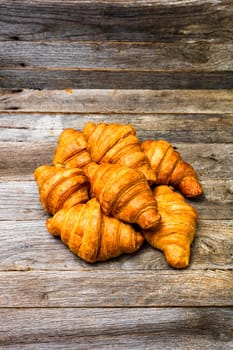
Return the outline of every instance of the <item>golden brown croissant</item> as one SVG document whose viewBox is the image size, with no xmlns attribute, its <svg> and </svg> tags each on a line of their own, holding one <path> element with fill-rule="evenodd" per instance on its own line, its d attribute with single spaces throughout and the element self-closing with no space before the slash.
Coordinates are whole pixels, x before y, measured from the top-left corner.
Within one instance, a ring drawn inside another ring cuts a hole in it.
<svg viewBox="0 0 233 350">
<path fill-rule="evenodd" d="M 89 121 L 85 126 L 83 130 L 84 135 L 88 143 L 88 147 L 92 160 L 97 163 L 101 163 L 106 162 L 122 164 L 122 165 L 140 170 L 151 184 L 155 182 L 156 178 L 155 174 L 151 168 L 148 159 L 142 151 L 139 139 L 136 136 L 136 132 L 132 125 L 128 124 L 127 125 L 117 124 L 104 124 L 106 123 L 95 124 Z"/>
<path fill-rule="evenodd" d="M 132 253 L 138 250 L 142 244 L 144 239 L 142 235 L 134 230 L 131 225 L 122 222 L 115 218 L 104 215 L 101 210 L 100 205 L 97 200 L 93 198 L 85 204 L 80 204 L 69 209 L 63 209 L 57 212 L 54 217 L 47 220 L 47 227 L 49 232 L 55 236 L 61 236 L 62 241 L 68 246 L 70 250 L 84 260 L 91 263 L 94 262 L 107 260 L 118 256 L 124 253 Z"/>
<path fill-rule="evenodd" d="M 156 184 L 162 184 L 166 185 L 169 184 L 176 188 L 178 188 L 184 196 L 188 197 L 192 197 L 200 195 L 203 193 L 202 187 L 198 180 L 197 175 L 191 165 L 183 161 L 180 156 L 179 152 L 175 151 L 170 143 L 164 140 L 147 140 L 142 143 L 142 149 L 145 153 L 150 162 L 152 168 L 156 174 Z"/>
<path fill-rule="evenodd" d="M 71 128 L 67 128 L 60 135 L 58 141 L 58 145 L 56 149 L 53 161 L 53 164 L 57 166 L 65 166 L 71 168 L 81 168 L 90 162 L 90 155 L 87 149 L 87 143 L 82 132 L 83 131 L 77 131 Z"/>
<path fill-rule="evenodd" d="M 46 165 L 42 165 L 35 170 L 34 175 L 38 185 L 41 203 L 44 209 L 50 214 L 55 214 L 59 209 L 64 208 L 68 208 L 80 203 L 88 201 L 89 197 L 88 193 L 89 189 L 89 183 L 87 177 L 82 169 L 74 168 L 70 169 L 66 168 L 59 168 L 52 166 Z"/>
<path fill-rule="evenodd" d="M 97 198 L 101 205 L 104 214 L 113 216 L 128 223 L 136 223 L 145 229 L 156 226 L 160 220 L 160 215 L 158 214 L 156 201 L 145 177 L 141 171 L 123 166 L 119 164 L 103 163 L 99 165 L 93 162 L 86 165 L 85 172 L 90 181 L 92 195 Z"/>
<path fill-rule="evenodd" d="M 192 206 L 185 202 L 184 198 L 181 194 L 174 192 L 173 188 L 165 185 L 157 186 L 153 191 L 158 205 L 158 209 L 161 216 L 161 221 L 155 230 L 145 231 L 143 233 L 146 240 L 155 248 L 162 250 L 169 265 L 175 268 L 184 268 L 189 265 L 190 253 L 190 246 L 193 240 L 195 232 L 197 219 L 197 212 Z"/>
</svg>

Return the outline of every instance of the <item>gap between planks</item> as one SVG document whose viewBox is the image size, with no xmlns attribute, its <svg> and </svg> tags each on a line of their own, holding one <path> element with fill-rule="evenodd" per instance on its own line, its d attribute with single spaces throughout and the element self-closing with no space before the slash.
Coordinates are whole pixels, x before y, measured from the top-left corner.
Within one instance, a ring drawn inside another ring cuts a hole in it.
<svg viewBox="0 0 233 350">
<path fill-rule="evenodd" d="M 222 70 L 215 69 L 217 70 L 212 70 L 185 68 L 176 69 L 174 68 L 162 69 L 153 68 L 149 69 L 145 68 L 119 68 L 115 67 L 111 68 L 101 67 L 90 68 L 84 67 L 85 68 L 79 67 L 39 67 L 35 66 L 31 67 L 13 67 L 1 66 L 1 72 L 8 71 L 21 71 L 24 73 L 36 71 L 40 71 L 41 73 L 49 71 L 53 72 L 75 72 L 84 72 L 82 73 L 88 72 L 99 73 L 103 72 L 118 73 L 160 73 L 164 74 L 175 73 L 199 74 L 203 73 L 203 74 L 207 73 L 211 74 L 226 73 L 232 74 L 231 66 L 229 69 Z M 229 89 L 224 88 L 229 91 L 231 87 L 229 85 Z M 171 88 L 172 91 L 175 88 Z M 223 88 L 219 90 L 225 90 Z M 128 88 L 131 90 L 132 88 Z M 201 88 L 198 90 L 202 90 Z M 52 89 L 47 89 L 50 90 Z"/>
</svg>

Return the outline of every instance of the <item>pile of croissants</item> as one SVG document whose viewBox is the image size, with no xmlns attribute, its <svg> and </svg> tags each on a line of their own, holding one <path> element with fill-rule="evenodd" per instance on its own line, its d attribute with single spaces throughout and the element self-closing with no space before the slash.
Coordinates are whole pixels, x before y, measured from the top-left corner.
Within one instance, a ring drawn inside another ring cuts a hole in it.
<svg viewBox="0 0 233 350">
<path fill-rule="evenodd" d="M 41 203 L 44 209 L 50 216 L 46 222 L 47 229 L 52 235 L 60 237 L 73 253 L 85 261 L 90 263 L 107 260 L 119 256 L 124 253 L 130 254 L 139 250 L 145 240 L 153 247 L 163 251 L 167 263 L 174 268 L 186 268 L 190 262 L 190 247 L 195 235 L 197 219 L 197 211 L 183 198 L 199 196 L 203 193 L 202 187 L 198 180 L 196 172 L 190 164 L 182 160 L 180 153 L 174 149 L 170 143 L 165 140 L 147 140 L 141 143 L 137 136 L 135 128 L 129 124 L 113 124 L 87 122 L 82 130 L 77 130 L 70 128 L 64 130 L 59 137 L 53 160 L 53 165 L 41 165 L 35 170 L 34 175 L 38 185 L 38 189 Z"/>
</svg>

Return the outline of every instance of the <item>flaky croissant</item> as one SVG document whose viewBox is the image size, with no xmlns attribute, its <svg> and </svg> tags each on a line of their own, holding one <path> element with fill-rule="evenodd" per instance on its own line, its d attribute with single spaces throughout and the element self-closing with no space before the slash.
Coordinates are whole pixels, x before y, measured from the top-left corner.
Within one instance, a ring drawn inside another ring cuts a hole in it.
<svg viewBox="0 0 233 350">
<path fill-rule="evenodd" d="M 63 166 L 71 168 L 81 168 L 90 162 L 90 155 L 87 149 L 87 143 L 82 132 L 82 131 L 75 130 L 71 128 L 67 128 L 60 135 L 58 140 L 58 144 L 54 155 L 53 164 L 57 166 Z"/>
<path fill-rule="evenodd" d="M 164 140 L 146 140 L 141 145 L 142 149 L 146 155 L 150 162 L 150 164 L 156 175 L 156 184 L 162 184 L 167 185 L 169 184 L 178 189 L 179 189 L 182 194 L 187 197 L 192 197 L 201 195 L 203 191 L 202 187 L 198 180 L 197 175 L 191 165 L 183 161 L 180 156 L 179 152 L 175 151 L 170 143 Z"/>
<path fill-rule="evenodd" d="M 144 231 L 143 233 L 146 240 L 155 248 L 162 250 L 169 265 L 175 268 L 184 268 L 189 265 L 190 255 L 190 246 L 193 240 L 195 234 L 197 219 L 197 213 L 195 209 L 185 201 L 183 196 L 181 194 L 174 192 L 173 188 L 165 185 L 155 187 L 153 191 L 155 197 L 157 201 L 158 209 L 161 216 L 161 221 L 157 228 L 153 230 Z"/>
<path fill-rule="evenodd" d="M 47 220 L 47 228 L 50 233 L 55 236 L 60 236 L 63 242 L 68 246 L 71 251 L 87 262 L 93 263 L 94 262 L 107 260 L 118 256 L 124 253 L 132 253 L 138 250 L 142 244 L 144 239 L 142 235 L 134 230 L 132 226 L 120 221 L 115 218 L 104 215 L 101 210 L 100 205 L 97 200 L 93 198 L 85 204 L 80 204 L 69 209 L 63 209 L 57 212 L 54 217 Z"/>
<path fill-rule="evenodd" d="M 158 214 L 156 201 L 153 195 L 150 187 L 145 177 L 141 171 L 117 164 L 103 163 L 99 165 L 93 162 L 85 166 L 85 172 L 91 183 L 91 190 L 92 196 L 96 197 L 100 203 L 104 214 L 113 216 L 128 223 L 135 223 L 145 229 L 156 226 L 160 220 L 160 215 Z"/>
<path fill-rule="evenodd" d="M 68 208 L 80 203 L 88 201 L 89 197 L 89 183 L 87 177 L 82 169 L 74 168 L 70 169 L 66 168 L 59 168 L 52 166 L 46 165 L 42 165 L 35 170 L 34 175 L 38 185 L 40 198 L 41 203 L 44 209 L 50 214 L 54 214 L 62 208 Z"/>
<path fill-rule="evenodd" d="M 140 170 L 151 184 L 155 182 L 156 178 L 155 174 L 151 168 L 148 159 L 142 151 L 139 139 L 136 136 L 136 132 L 132 125 L 128 124 L 125 125 L 121 124 L 109 124 L 103 123 L 95 124 L 89 121 L 84 127 L 83 132 L 88 144 L 87 147 L 90 153 L 92 160 L 97 163 L 101 163 L 106 162 L 122 164 L 122 165 Z"/>
</svg>

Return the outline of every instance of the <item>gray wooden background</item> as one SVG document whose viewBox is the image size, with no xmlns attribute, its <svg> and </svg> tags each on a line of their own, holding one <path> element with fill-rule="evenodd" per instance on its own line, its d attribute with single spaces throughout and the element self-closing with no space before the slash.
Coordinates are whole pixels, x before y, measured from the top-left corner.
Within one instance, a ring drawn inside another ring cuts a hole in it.
<svg viewBox="0 0 233 350">
<path fill-rule="evenodd" d="M 0 349 L 187 349 L 229 350 L 233 348 L 233 156 L 233 1 L 223 0 L 140 1 L 136 0 L 69 1 L 51 0 L 1 0 L 0 5 L 0 278 Z M 197 171 L 205 192 L 203 198 L 190 201 L 199 213 L 197 233 L 193 244 L 190 267 L 184 270 L 175 270 L 167 266 L 162 253 L 145 244 L 141 250 L 131 256 L 125 255 L 111 261 L 92 265 L 83 262 L 69 251 L 59 240 L 50 236 L 45 227 L 46 215 L 39 202 L 37 186 L 33 178 L 33 169 L 42 164 L 51 163 L 59 134 L 66 127 L 80 129 L 90 120 L 97 122 L 133 123 L 141 140 L 164 138 L 172 143 L 182 155 Z"/>
</svg>

